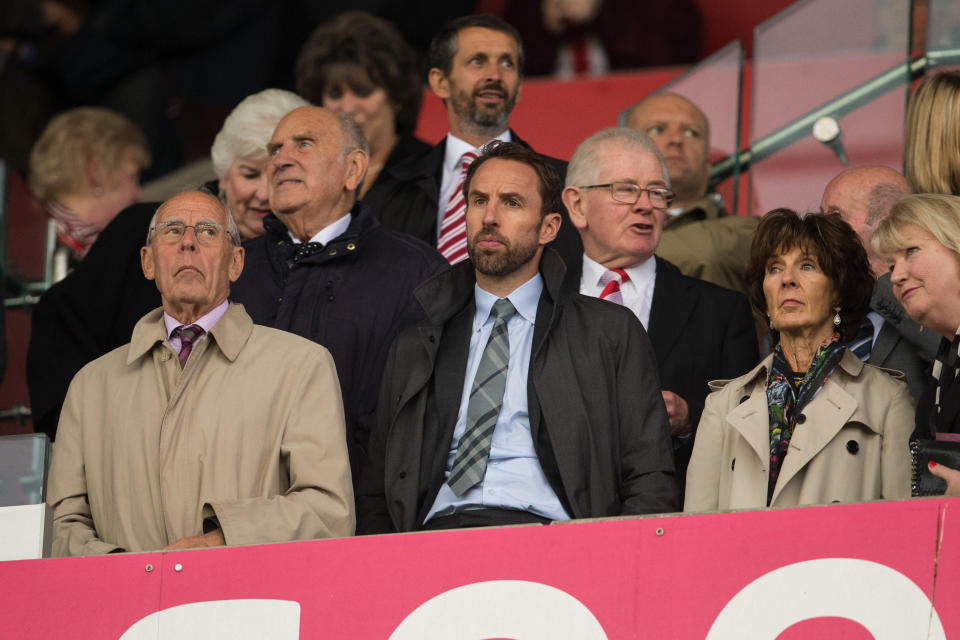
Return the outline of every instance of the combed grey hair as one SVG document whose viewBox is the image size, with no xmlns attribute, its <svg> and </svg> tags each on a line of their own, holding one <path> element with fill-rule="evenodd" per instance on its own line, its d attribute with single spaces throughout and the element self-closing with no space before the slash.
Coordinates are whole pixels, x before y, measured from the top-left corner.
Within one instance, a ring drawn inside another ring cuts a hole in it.
<svg viewBox="0 0 960 640">
<path fill-rule="evenodd" d="M 354 120 L 350 115 L 342 112 L 333 112 L 340 124 L 343 135 L 343 144 L 342 155 L 344 158 L 351 152 L 359 149 L 365 153 L 369 159 L 370 153 L 369 145 L 363 133 L 362 129 Z M 354 193 L 358 197 L 362 191 L 366 176 L 365 174 L 358 184 Z"/>
<path fill-rule="evenodd" d="M 670 180 L 668 170 L 663 156 L 656 144 L 647 134 L 631 128 L 623 127 L 613 127 L 603 129 L 593 134 L 581 143 L 574 152 L 568 164 L 565 186 L 584 186 L 596 183 L 600 171 L 604 145 L 609 142 L 617 142 L 622 143 L 640 152 L 653 154 L 660 165 L 666 186 L 670 187 Z"/>
<path fill-rule="evenodd" d="M 341 129 L 344 135 L 344 140 L 342 153 L 344 157 L 356 149 L 362 150 L 369 157 L 370 153 L 369 146 L 361 128 L 350 115 L 342 112 L 333 112 L 340 123 Z"/>
<path fill-rule="evenodd" d="M 186 193 L 196 192 L 209 196 L 216 201 L 223 211 L 227 220 L 227 230 L 233 246 L 240 246 L 241 242 L 240 234 L 234 218 L 228 207 L 214 194 L 208 189 L 204 187 L 195 189 L 187 189 L 177 194 L 173 197 Z M 145 244 L 149 246 L 152 241 L 158 214 L 162 208 L 169 200 L 169 199 L 159 205 L 150 220 Z"/>
<path fill-rule="evenodd" d="M 305 99 L 289 91 L 278 89 L 266 89 L 243 99 L 226 118 L 211 148 L 211 157 L 216 175 L 221 181 L 225 179 L 233 162 L 239 158 L 257 158 L 268 159 L 266 148 L 279 121 L 292 110 L 310 104 Z"/>
</svg>

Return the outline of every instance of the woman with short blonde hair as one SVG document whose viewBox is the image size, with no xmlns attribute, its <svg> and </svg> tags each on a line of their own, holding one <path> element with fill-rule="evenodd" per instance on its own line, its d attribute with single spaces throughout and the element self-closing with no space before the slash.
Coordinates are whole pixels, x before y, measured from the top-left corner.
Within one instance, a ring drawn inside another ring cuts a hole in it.
<svg viewBox="0 0 960 640">
<path fill-rule="evenodd" d="M 73 262 L 82 259 L 100 232 L 122 209 L 142 199 L 139 182 L 140 172 L 150 164 L 150 156 L 145 136 L 134 124 L 118 113 L 101 107 L 80 107 L 60 113 L 52 119 L 33 147 L 30 158 L 29 186 L 56 223 L 58 240 L 71 251 Z"/>
</svg>

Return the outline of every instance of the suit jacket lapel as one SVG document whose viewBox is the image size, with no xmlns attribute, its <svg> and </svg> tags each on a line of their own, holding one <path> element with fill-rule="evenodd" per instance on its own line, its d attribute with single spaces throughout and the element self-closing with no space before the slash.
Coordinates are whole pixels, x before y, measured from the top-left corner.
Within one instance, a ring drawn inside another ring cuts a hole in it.
<svg viewBox="0 0 960 640">
<path fill-rule="evenodd" d="M 432 415 L 436 422 L 426 426 L 423 438 L 424 463 L 429 466 L 421 471 L 426 474 L 426 481 L 429 487 L 426 504 L 421 506 L 428 510 L 443 480 L 443 474 L 451 444 L 462 396 L 462 389 L 466 371 L 475 305 L 472 300 L 446 323 L 438 350 L 433 379 L 432 400 L 436 408 L 435 412 L 426 411 L 428 416 Z"/>
<path fill-rule="evenodd" d="M 696 292 L 684 282 L 676 268 L 660 258 L 656 258 L 656 279 L 651 308 L 649 324 L 647 331 L 658 360 L 658 365 L 662 367 L 676 343 L 679 339 L 696 303 Z"/>
<path fill-rule="evenodd" d="M 750 397 L 740 404 L 729 413 L 726 419 L 748 444 L 762 462 L 763 468 L 769 468 L 770 450 L 770 441 L 769 418 L 765 389 L 767 367 L 764 367 L 764 373 L 758 374 L 750 388 L 743 393 Z"/>
<path fill-rule="evenodd" d="M 445 154 L 445 148 L 446 136 L 441 141 L 424 155 L 404 162 L 393 169 L 392 175 L 400 181 L 414 184 L 429 197 L 434 204 L 438 207 L 440 183 L 442 178 L 442 167 Z"/>
<path fill-rule="evenodd" d="M 896 329 L 888 322 L 884 320 L 877 337 L 873 344 L 868 361 L 868 363 L 877 366 L 884 366 L 884 364 L 900 340 L 900 335 Z"/>
</svg>

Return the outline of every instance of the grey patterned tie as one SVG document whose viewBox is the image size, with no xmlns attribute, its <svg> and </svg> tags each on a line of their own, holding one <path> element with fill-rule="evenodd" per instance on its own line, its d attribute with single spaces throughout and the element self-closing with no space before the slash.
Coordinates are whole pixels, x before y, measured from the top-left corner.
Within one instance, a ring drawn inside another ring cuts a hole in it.
<svg viewBox="0 0 960 640">
<path fill-rule="evenodd" d="M 507 321 L 516 311 L 510 301 L 504 298 L 497 301 L 490 312 L 495 321 L 489 339 L 484 349 L 471 390 L 467 411 L 466 428 L 459 441 L 457 455 L 450 475 L 447 482 L 456 496 L 461 496 L 483 479 L 486 468 L 493 434 L 502 404 L 510 353 Z"/>
</svg>

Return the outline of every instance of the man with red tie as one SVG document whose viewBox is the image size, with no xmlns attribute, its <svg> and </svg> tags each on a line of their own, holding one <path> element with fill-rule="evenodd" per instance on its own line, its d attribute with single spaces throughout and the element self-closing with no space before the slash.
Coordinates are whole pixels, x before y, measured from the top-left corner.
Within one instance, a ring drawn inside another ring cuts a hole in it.
<svg viewBox="0 0 960 640">
<path fill-rule="evenodd" d="M 654 255 L 660 240 L 666 211 L 674 197 L 665 160 L 654 142 L 645 133 L 627 128 L 609 128 L 592 135 L 577 148 L 569 164 L 563 198 L 574 226 L 579 230 L 584 246 L 582 261 L 570 267 L 565 287 L 628 307 L 644 325 L 655 352 L 676 452 L 679 478 L 683 478 L 710 380 L 736 377 L 750 369 L 759 358 L 755 331 L 747 299 L 742 294 L 682 274 L 674 265 Z"/>
<path fill-rule="evenodd" d="M 467 258 L 464 205 L 461 193 L 466 170 L 484 144 L 493 140 L 523 142 L 509 126 L 509 118 L 520 97 L 524 58 L 522 43 L 515 28 L 500 18 L 492 15 L 468 15 L 448 22 L 432 40 L 429 55 L 429 82 L 431 90 L 444 101 L 450 130 L 442 141 L 424 154 L 387 169 L 379 182 L 364 198 L 384 225 L 415 236 L 437 248 L 452 265 Z M 566 261 L 579 252 L 579 237 L 566 221 L 566 212 L 561 208 L 560 213 L 564 221 L 554 245 Z M 559 160 L 542 156 L 563 178 L 566 164 Z"/>
<path fill-rule="evenodd" d="M 244 256 L 235 222 L 215 196 L 193 190 L 171 198 L 155 212 L 141 256 L 144 275 L 157 284 L 163 304 L 137 322 L 130 342 L 85 366 L 73 379 L 62 409 L 49 481 L 49 500 L 54 512 L 54 554 L 59 556 L 277 542 L 352 535 L 354 525 L 354 506 L 341 399 L 334 362 L 325 348 L 291 334 L 254 324 L 241 305 L 228 303 L 230 285 L 243 270 Z"/>
</svg>

